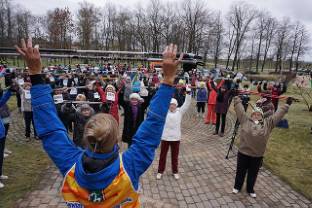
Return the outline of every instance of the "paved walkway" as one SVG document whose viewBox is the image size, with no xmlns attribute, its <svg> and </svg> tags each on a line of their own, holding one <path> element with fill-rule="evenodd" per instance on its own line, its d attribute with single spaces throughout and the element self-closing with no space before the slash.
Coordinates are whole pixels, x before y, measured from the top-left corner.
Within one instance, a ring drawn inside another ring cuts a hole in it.
<svg viewBox="0 0 312 208">
<path fill-rule="evenodd" d="M 195 117 L 194 105 L 185 116 L 182 125 L 182 141 L 180 150 L 179 167 L 181 179 L 177 181 L 171 176 L 170 157 L 168 161 L 167 171 L 164 175 L 162 180 L 156 180 L 155 177 L 157 170 L 159 151 L 152 165 L 144 175 L 141 180 L 142 187 L 141 194 L 142 207 L 153 208 L 168 207 L 192 207 L 196 208 L 223 207 L 308 207 L 312 207 L 312 202 L 290 188 L 289 186 L 273 175 L 268 170 L 262 169 L 259 175 L 255 189 L 257 193 L 257 199 L 250 198 L 244 191 L 236 195 L 231 194 L 234 181 L 236 162 L 235 156 L 228 160 L 224 159 L 228 146 L 229 138 L 233 129 L 233 119 L 230 115 L 227 122 L 226 135 L 223 139 L 212 135 L 214 128 L 203 124 L 203 119 Z M 47 173 L 40 183 L 37 189 L 26 196 L 22 204 L 20 199 L 17 203 L 16 207 L 65 207 L 59 193 L 62 178 L 54 166 L 47 168 Z"/>
</svg>

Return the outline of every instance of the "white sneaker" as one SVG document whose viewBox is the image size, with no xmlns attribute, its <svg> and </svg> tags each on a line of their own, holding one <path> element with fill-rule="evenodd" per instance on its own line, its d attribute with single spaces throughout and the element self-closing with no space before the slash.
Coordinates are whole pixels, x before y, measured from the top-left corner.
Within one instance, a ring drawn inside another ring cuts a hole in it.
<svg viewBox="0 0 312 208">
<path fill-rule="evenodd" d="M 0 182 L 0 189 L 3 188 L 4 188 L 4 184 Z"/>
<path fill-rule="evenodd" d="M 157 173 L 156 179 L 159 180 L 162 178 L 162 174 L 161 173 Z"/>
<path fill-rule="evenodd" d="M 174 176 L 174 177 L 177 181 L 180 177 L 178 173 L 177 173 L 172 175 Z"/>
<path fill-rule="evenodd" d="M 7 149 L 6 150 L 5 148 L 4 153 L 8 154 L 12 154 L 12 151 L 11 151 Z"/>
<path fill-rule="evenodd" d="M 0 180 L 7 180 L 8 178 L 8 176 L 2 175 L 0 176 Z"/>
<path fill-rule="evenodd" d="M 250 197 L 255 198 L 256 198 L 256 193 L 249 193 Z"/>
<path fill-rule="evenodd" d="M 239 190 L 234 188 L 233 187 L 232 193 L 235 194 L 239 193 Z"/>
<path fill-rule="evenodd" d="M 4 153 L 3 157 L 6 158 L 9 156 L 7 153 Z"/>
</svg>

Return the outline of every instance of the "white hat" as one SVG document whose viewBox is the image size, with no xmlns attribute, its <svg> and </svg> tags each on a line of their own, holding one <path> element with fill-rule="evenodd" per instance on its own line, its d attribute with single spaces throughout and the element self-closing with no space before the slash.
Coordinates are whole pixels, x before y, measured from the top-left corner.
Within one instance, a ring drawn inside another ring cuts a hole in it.
<svg viewBox="0 0 312 208">
<path fill-rule="evenodd" d="M 176 104 L 174 105 L 178 106 L 178 103 L 176 99 L 174 98 L 172 98 L 170 102 L 170 104 Z"/>
<path fill-rule="evenodd" d="M 141 100 L 141 98 L 139 94 L 137 93 L 131 93 L 129 97 L 130 99 L 134 99 Z"/>
</svg>

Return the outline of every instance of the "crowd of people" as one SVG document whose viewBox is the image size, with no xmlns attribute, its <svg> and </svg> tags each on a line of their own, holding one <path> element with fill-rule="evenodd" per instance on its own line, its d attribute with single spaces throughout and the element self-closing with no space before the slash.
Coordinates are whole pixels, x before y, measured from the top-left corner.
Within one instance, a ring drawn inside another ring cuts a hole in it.
<svg viewBox="0 0 312 208">
<path fill-rule="evenodd" d="M 140 177 L 152 163 L 157 147 L 161 143 L 157 179 L 161 180 L 165 170 L 167 153 L 171 148 L 172 173 L 175 179 L 179 180 L 178 161 L 182 118 L 190 106 L 193 98 L 196 103 L 197 116 L 207 125 L 214 125 L 215 130 L 214 134 L 223 137 L 226 125 L 226 117 L 233 99 L 236 114 L 241 126 L 240 143 L 237 161 L 237 169 L 233 193 L 237 194 L 241 190 L 247 171 L 247 191 L 251 197 L 256 197 L 254 186 L 271 131 L 284 116 L 292 102 L 291 98 L 287 99 L 287 103 L 278 109 L 278 98 L 286 89 L 286 85 L 265 82 L 253 83 L 258 93 L 262 96 L 253 108 L 251 115 L 247 115 L 246 111 L 249 101 L 250 86 L 243 83 L 243 75 L 223 72 L 217 76 L 213 74 L 205 76 L 195 69 L 185 75 L 176 77 L 179 60 L 176 60 L 176 46 L 172 45 L 165 48 L 162 73 L 142 68 L 133 73 L 125 64 L 116 66 L 109 64 L 102 66 L 103 70 L 96 71 L 89 69 L 83 71 L 79 69 L 60 74 L 42 70 L 39 50 L 29 42 L 22 41 L 21 48 L 17 47 L 17 51 L 25 58 L 28 68 L 20 72 L 7 71 L 4 76 L 7 89 L 0 98 L 0 114 L 3 125 L 0 125 L 0 181 L 8 177 L 2 174 L 2 168 L 6 137 L 9 126 L 10 113 L 6 104 L 12 92 L 16 94 L 18 107 L 25 120 L 25 140 L 31 142 L 31 123 L 33 127 L 34 138 L 43 142 L 44 149 L 59 169 L 64 177 L 62 196 L 69 207 L 78 205 L 89 206 L 97 204 L 107 208 L 125 204 L 129 207 L 139 207 L 138 189 Z M 119 126 L 123 126 L 121 140 L 128 145 L 128 149 L 120 154 L 118 142 Z M 0 182 L 0 187 L 4 187 L 4 183 Z M 72 133 L 72 139 L 68 136 Z"/>
</svg>

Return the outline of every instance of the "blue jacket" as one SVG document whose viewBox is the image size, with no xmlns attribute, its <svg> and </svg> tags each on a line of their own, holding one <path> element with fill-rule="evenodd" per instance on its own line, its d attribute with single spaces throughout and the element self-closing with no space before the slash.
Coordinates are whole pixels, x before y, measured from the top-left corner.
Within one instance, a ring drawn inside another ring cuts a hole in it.
<svg viewBox="0 0 312 208">
<path fill-rule="evenodd" d="M 94 174 L 85 173 L 82 163 L 82 158 L 83 154 L 91 155 L 95 158 L 108 158 L 118 150 L 117 144 L 111 153 L 105 154 L 98 154 L 76 147 L 68 136 L 66 130 L 58 117 L 53 100 L 51 96 L 51 86 L 39 84 L 41 85 L 34 85 L 31 89 L 32 104 L 33 110 L 35 128 L 38 135 L 42 140 L 44 149 L 64 176 L 74 164 L 76 164 L 75 177 L 80 186 L 89 190 L 97 190 L 106 188 L 113 180 L 119 172 L 119 164 L 120 158 L 116 159 L 113 163 L 104 169 Z M 146 119 L 141 125 L 133 138 L 133 142 L 130 148 L 122 154 L 124 167 L 129 176 L 133 186 L 137 191 L 139 182 L 139 178 L 147 169 L 151 164 L 154 158 L 156 149 L 159 145 L 171 98 L 175 88 L 166 85 L 162 85 L 152 99 Z"/>
<path fill-rule="evenodd" d="M 196 101 L 199 102 L 206 102 L 208 101 L 207 90 L 205 88 L 202 88 L 198 89 L 197 93 L 197 97 Z"/>
<path fill-rule="evenodd" d="M 9 99 L 11 95 L 11 91 L 9 90 L 7 91 L 6 91 L 2 97 L 0 99 L 0 107 L 4 105 Z M 0 140 L 5 139 L 5 128 L 3 124 L 2 119 L 0 119 Z"/>
</svg>

